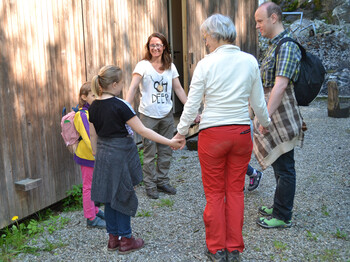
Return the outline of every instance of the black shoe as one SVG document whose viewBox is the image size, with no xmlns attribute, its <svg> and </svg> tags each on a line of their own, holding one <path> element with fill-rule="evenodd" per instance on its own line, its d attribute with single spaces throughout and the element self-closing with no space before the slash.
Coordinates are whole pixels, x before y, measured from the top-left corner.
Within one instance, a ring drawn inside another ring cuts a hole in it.
<svg viewBox="0 0 350 262">
<path fill-rule="evenodd" d="M 155 189 L 157 188 L 149 188 L 151 189 L 146 189 L 146 193 L 149 198 L 153 199 L 157 199 L 159 198 L 159 194 L 157 190 Z"/>
<path fill-rule="evenodd" d="M 172 195 L 175 195 L 177 191 L 176 190 L 175 188 L 168 184 L 167 184 L 160 186 L 161 185 L 157 185 L 158 192 L 159 191 L 164 192 L 164 193 Z"/>
<path fill-rule="evenodd" d="M 214 254 L 212 253 L 207 249 L 205 253 L 205 255 L 206 255 L 212 260 L 210 261 L 217 262 L 226 262 L 226 250 L 219 250 Z"/>
<path fill-rule="evenodd" d="M 227 250 L 227 261 L 230 262 L 238 262 L 242 261 L 240 259 L 240 255 L 238 250 L 233 250 L 235 251 L 229 252 Z"/>
</svg>

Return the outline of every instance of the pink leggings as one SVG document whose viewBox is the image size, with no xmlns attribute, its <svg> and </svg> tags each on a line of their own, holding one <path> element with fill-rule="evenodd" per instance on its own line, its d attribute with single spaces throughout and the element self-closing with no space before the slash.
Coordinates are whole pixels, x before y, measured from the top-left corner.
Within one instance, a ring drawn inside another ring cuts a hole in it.
<svg viewBox="0 0 350 262">
<path fill-rule="evenodd" d="M 218 250 L 225 249 L 231 252 L 235 250 L 242 252 L 244 248 L 244 244 L 242 234 L 244 211 L 244 195 L 243 191 L 246 171 L 251 157 L 252 148 L 252 144 L 249 125 L 232 125 L 228 126 L 213 127 L 203 130 L 199 133 L 198 148 L 198 153 L 201 166 L 203 186 L 207 203 L 203 215 L 206 233 L 206 243 L 208 248 L 211 253 L 216 253 Z"/>
<path fill-rule="evenodd" d="M 94 201 L 91 200 L 91 189 L 93 173 L 93 167 L 89 167 L 81 165 L 82 178 L 83 184 L 82 193 L 83 201 L 83 205 L 84 217 L 89 219 L 91 220 L 95 219 L 97 213 L 98 213 L 99 209 L 95 205 Z"/>
</svg>

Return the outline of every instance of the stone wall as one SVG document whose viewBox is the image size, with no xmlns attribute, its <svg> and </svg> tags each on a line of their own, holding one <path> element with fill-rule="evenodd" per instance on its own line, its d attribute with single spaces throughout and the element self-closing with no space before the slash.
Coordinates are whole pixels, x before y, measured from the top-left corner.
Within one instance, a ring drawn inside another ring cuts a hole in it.
<svg viewBox="0 0 350 262">
<path fill-rule="evenodd" d="M 318 17 L 314 18 L 312 14 L 316 13 L 306 9 L 298 8 L 293 11 L 298 11 L 303 12 L 303 18 L 301 22 L 300 16 L 294 15 L 285 15 L 284 18 L 285 27 L 289 27 L 292 31 L 296 39 L 310 52 L 318 56 L 322 61 L 326 69 L 327 73 L 325 82 L 321 90 L 320 95 L 327 95 L 327 83 L 330 79 L 337 81 L 339 89 L 339 96 L 350 96 L 350 14 L 350 0 L 332 0 L 328 1 L 319 1 L 322 5 L 322 9 L 318 11 Z M 268 40 L 260 37 L 259 48 L 259 61 L 261 62 L 268 45 Z M 314 1 L 306 1 L 308 4 L 308 8 L 312 7 Z M 320 19 L 327 14 L 331 19 Z M 278 1 L 283 2 L 281 5 L 287 6 L 287 1 Z M 298 1 L 302 5 L 304 1 Z M 327 23 L 332 19 L 333 23 Z"/>
</svg>

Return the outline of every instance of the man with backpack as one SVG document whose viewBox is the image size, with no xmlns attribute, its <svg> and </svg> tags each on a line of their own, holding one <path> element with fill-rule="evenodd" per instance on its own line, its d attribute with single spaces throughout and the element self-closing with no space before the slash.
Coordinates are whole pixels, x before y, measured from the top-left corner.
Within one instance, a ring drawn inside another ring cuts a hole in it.
<svg viewBox="0 0 350 262">
<path fill-rule="evenodd" d="M 280 7 L 272 2 L 264 2 L 257 10 L 255 14 L 256 27 L 260 32 L 262 36 L 270 39 L 269 44 L 269 48 L 263 61 L 260 68 L 263 86 L 269 115 L 272 121 L 269 127 L 266 129 L 261 126 L 256 118 L 254 120 L 254 144 L 253 149 L 256 157 L 260 165 L 265 169 L 272 164 L 276 180 L 276 187 L 273 204 L 272 206 L 261 206 L 258 211 L 264 216 L 257 219 L 257 224 L 265 228 L 287 228 L 291 226 L 292 211 L 296 185 L 296 178 L 294 154 L 294 147 L 298 146 L 302 146 L 304 135 L 302 129 L 303 120 L 295 96 L 293 83 L 298 79 L 302 54 L 297 44 L 293 42 L 289 41 L 282 44 L 275 59 L 275 50 L 280 40 L 286 37 L 292 37 L 290 30 L 285 30 L 282 21 L 282 12 Z"/>
</svg>

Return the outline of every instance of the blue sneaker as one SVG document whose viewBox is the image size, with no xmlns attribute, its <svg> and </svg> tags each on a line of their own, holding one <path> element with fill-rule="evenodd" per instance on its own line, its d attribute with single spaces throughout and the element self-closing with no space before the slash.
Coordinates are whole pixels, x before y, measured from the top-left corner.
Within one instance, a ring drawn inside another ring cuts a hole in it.
<svg viewBox="0 0 350 262">
<path fill-rule="evenodd" d="M 103 211 L 100 209 L 99 209 L 98 213 L 95 215 L 104 220 L 105 220 L 105 216 Z"/>
<path fill-rule="evenodd" d="M 102 219 L 100 217 L 96 216 L 94 220 L 91 220 L 87 219 L 87 227 L 90 228 L 94 228 L 105 229 L 106 227 L 106 222 Z"/>
</svg>

